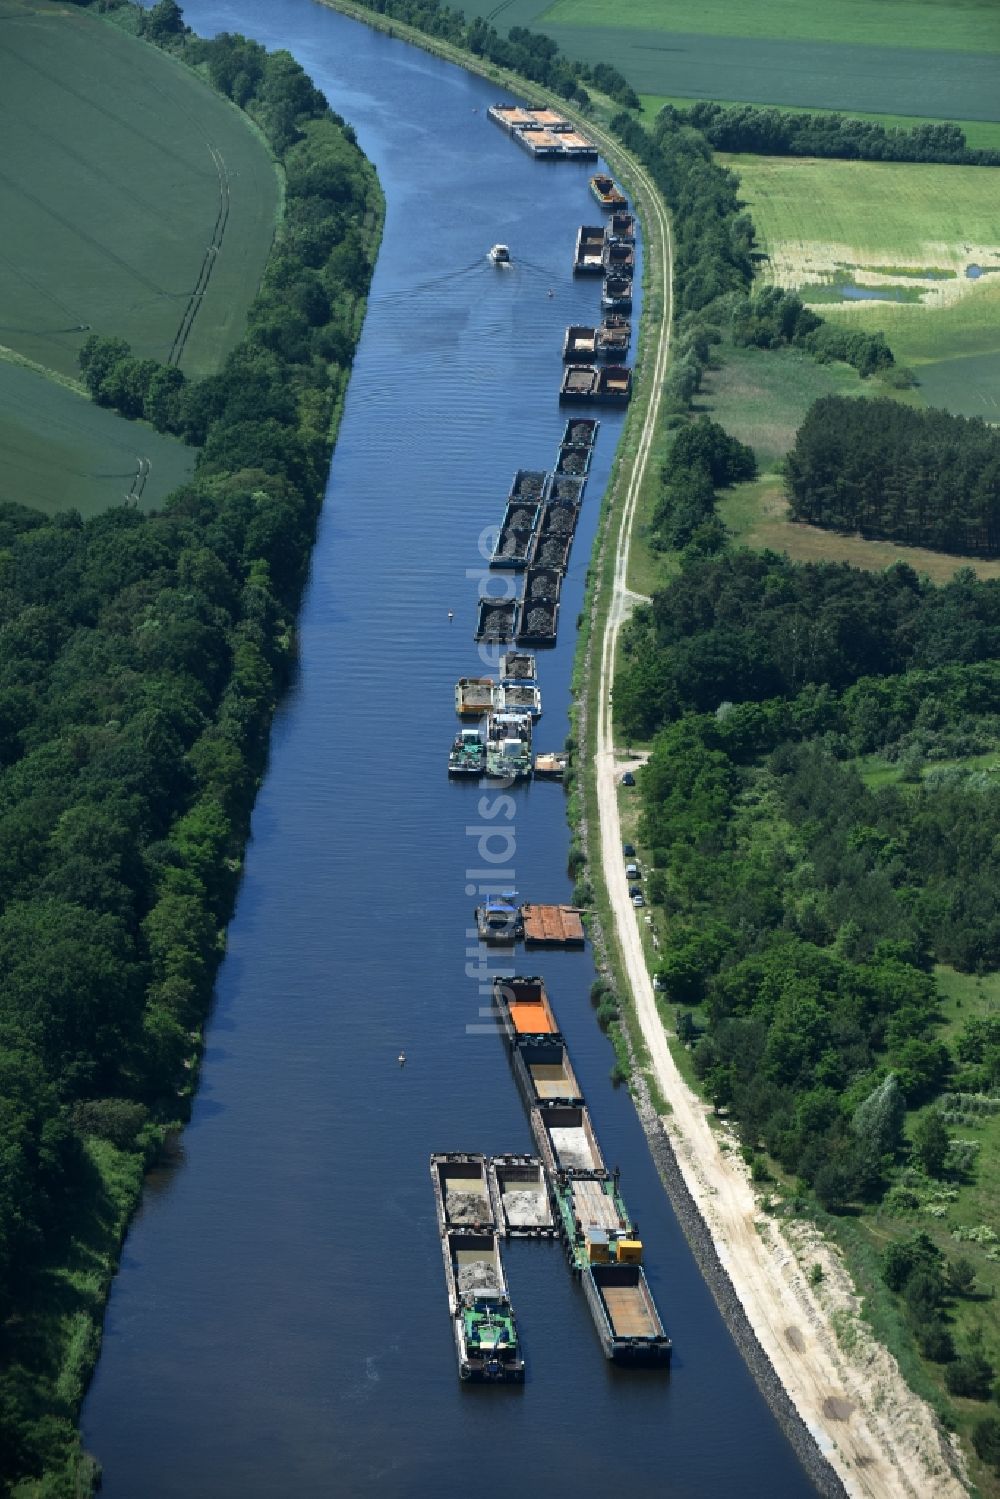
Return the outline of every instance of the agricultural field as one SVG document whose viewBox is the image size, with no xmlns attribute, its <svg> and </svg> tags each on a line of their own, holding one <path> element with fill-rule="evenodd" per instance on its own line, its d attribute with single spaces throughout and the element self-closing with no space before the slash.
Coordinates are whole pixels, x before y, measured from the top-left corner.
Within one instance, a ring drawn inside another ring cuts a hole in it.
<svg viewBox="0 0 1000 1499">
<path fill-rule="evenodd" d="M 500 0 L 465 0 L 466 15 L 482 15 L 503 32 L 513 25 L 526 26 L 551 36 L 567 56 L 592 63 L 604 60 L 619 68 L 640 95 L 714 99 L 948 119 L 1000 121 L 1000 23 L 992 0 L 828 0 L 764 0 L 752 6 L 732 0 L 640 0 L 626 8 L 606 0 Z"/>
<path fill-rule="evenodd" d="M 868 163 L 743 156 L 720 156 L 740 177 L 742 194 L 752 213 L 760 245 L 769 257 L 764 275 L 799 292 L 807 303 L 819 306 L 825 316 L 884 331 L 899 362 L 915 370 L 923 403 L 996 420 L 1000 413 L 1000 238 L 995 209 L 1000 176 L 996 169 L 887 163 Z"/>
<path fill-rule="evenodd" d="M 143 423 L 129 421 L 113 412 L 94 405 L 85 394 L 16 363 L 0 360 L 0 502 L 15 502 L 49 512 L 76 507 L 85 517 L 117 504 L 134 504 L 143 509 L 155 508 L 194 471 L 195 450 Z"/>
<path fill-rule="evenodd" d="M 845 364 L 820 365 L 798 350 L 769 351 L 726 348 L 720 368 L 708 371 L 696 406 L 755 449 L 760 472 L 757 480 L 721 493 L 718 508 L 721 519 L 737 538 L 747 546 L 784 552 L 798 562 L 838 561 L 879 572 L 900 558 L 939 584 L 949 581 L 962 566 L 972 566 L 980 577 L 1000 577 L 1000 561 L 970 560 L 921 548 L 902 547 L 895 543 L 845 535 L 789 520 L 780 465 L 810 404 L 825 394 L 858 395 L 887 393 L 881 385 L 863 381 Z"/>
<path fill-rule="evenodd" d="M 191 376 L 210 372 L 238 340 L 271 244 L 279 205 L 279 182 L 268 150 L 237 109 L 179 64 L 96 17 L 40 0 L 5 0 L 0 52 L 5 111 L 3 163 L 0 167 L 0 214 L 5 232 L 0 254 L 0 343 L 64 375 L 77 373 L 77 352 L 88 329 L 126 338 L 138 357 L 172 358 Z M 185 342 L 186 314 L 197 309 Z"/>
</svg>

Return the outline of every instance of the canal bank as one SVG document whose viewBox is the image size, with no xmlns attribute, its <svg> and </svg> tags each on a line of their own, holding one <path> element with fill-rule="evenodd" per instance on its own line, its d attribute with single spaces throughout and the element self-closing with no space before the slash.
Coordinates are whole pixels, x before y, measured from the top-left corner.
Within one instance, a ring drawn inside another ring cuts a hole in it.
<svg viewBox="0 0 1000 1499">
<path fill-rule="evenodd" d="M 493 825 L 477 788 L 449 785 L 443 770 L 455 680 L 478 666 L 471 634 L 484 537 L 516 467 L 547 463 L 566 422 L 555 399 L 563 328 L 594 311 L 568 270 L 575 230 L 586 215 L 586 166 L 534 164 L 484 120 L 492 90 L 391 38 L 377 37 L 298 0 L 188 7 L 187 20 L 201 30 L 239 30 L 292 50 L 352 124 L 379 171 L 388 202 L 385 237 L 349 393 L 301 621 L 300 677 L 278 716 L 207 1044 L 202 1086 L 177 1157 L 156 1172 L 129 1239 L 108 1312 L 105 1347 L 84 1414 L 84 1438 L 104 1463 L 106 1495 L 463 1494 L 470 1480 L 460 1454 L 505 1454 L 505 1468 L 533 1488 L 559 1483 L 589 1495 L 620 1481 L 623 1450 L 631 1483 L 655 1492 L 669 1472 L 672 1494 L 806 1494 L 813 1488 L 748 1377 L 668 1208 L 628 1096 L 608 1080 L 611 1054 L 587 1003 L 594 968 L 586 951 L 545 956 L 545 971 L 608 1157 L 628 1174 L 630 1203 L 649 1247 L 648 1273 L 677 1351 L 672 1380 L 611 1371 L 555 1246 L 513 1245 L 506 1265 L 527 1351 L 524 1390 L 466 1391 L 455 1380 L 426 1160 L 431 1148 L 530 1151 L 531 1137 L 496 1028 L 482 1014 L 482 954 L 468 930 Z M 538 783 L 514 795 L 514 879 L 536 899 L 569 900 L 564 805 L 558 786 Z M 564 598 L 568 621 L 582 610 L 586 558 L 622 417 L 605 414 Z M 573 649 L 570 630 L 544 660 L 545 738 L 558 745 L 567 729 Z M 516 270 L 500 279 L 485 253 L 499 239 L 514 247 Z M 387 918 L 406 898 L 407 923 L 386 940 Z M 545 172 L 546 222 L 537 214 L 539 172 Z M 583 1411 L 593 1439 L 576 1441 Z"/>
</svg>

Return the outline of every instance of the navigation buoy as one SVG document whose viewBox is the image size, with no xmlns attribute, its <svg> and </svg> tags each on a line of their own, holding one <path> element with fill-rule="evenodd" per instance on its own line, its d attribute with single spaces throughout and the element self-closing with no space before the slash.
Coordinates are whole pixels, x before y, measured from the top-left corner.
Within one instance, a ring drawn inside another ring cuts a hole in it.
<svg viewBox="0 0 1000 1499">
<path fill-rule="evenodd" d="M 401 1051 L 398 1056 L 398 1063 L 401 1068 L 405 1066 L 406 1060 L 405 1052 Z"/>
<path fill-rule="evenodd" d="M 453 622 L 454 614 L 452 610 L 448 610 L 448 618 L 449 622 Z"/>
<path fill-rule="evenodd" d="M 548 298 L 553 298 L 555 292 L 550 288 L 547 293 Z"/>
</svg>

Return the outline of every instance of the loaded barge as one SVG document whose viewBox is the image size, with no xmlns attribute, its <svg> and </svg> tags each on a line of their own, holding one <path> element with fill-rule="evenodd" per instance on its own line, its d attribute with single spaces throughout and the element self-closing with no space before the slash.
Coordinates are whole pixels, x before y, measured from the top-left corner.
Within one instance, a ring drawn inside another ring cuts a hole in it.
<svg viewBox="0 0 1000 1499">
<path fill-rule="evenodd" d="M 515 598 L 486 597 L 480 599 L 477 626 L 474 638 L 480 642 L 504 643 L 514 639 L 519 600 Z"/>
<path fill-rule="evenodd" d="M 508 499 L 495 547 L 488 564 L 492 569 L 521 570 L 526 564 L 528 550 L 541 512 L 541 505 L 535 500 Z"/>
<path fill-rule="evenodd" d="M 558 1028 L 548 999 L 543 980 L 539 977 L 516 976 L 507 978 L 499 977 L 493 979 L 493 1003 L 510 1046 L 514 1047 L 522 1038 L 544 1036 L 559 1037 Z"/>
<path fill-rule="evenodd" d="M 543 752 L 536 755 L 534 765 L 534 775 L 536 779 L 562 781 L 569 766 L 569 755 L 561 752 Z"/>
<path fill-rule="evenodd" d="M 481 1155 L 434 1153 L 430 1160 L 450 1312 L 461 1380 L 502 1383 L 523 1382 L 524 1366 L 516 1324 L 506 1285 L 485 1157 Z"/>
<path fill-rule="evenodd" d="M 490 677 L 463 677 L 458 680 L 455 690 L 455 708 L 458 716 L 479 718 L 489 711 L 493 704 L 494 679 Z"/>
<path fill-rule="evenodd" d="M 522 652 L 515 651 L 502 654 L 500 661 L 500 678 L 502 682 L 534 682 L 537 674 L 535 656 L 529 652 Z"/>
<path fill-rule="evenodd" d="M 597 148 L 585 137 L 579 134 L 571 122 L 551 109 L 543 107 L 531 108 L 509 104 L 494 104 L 487 109 L 487 116 L 533 156 L 558 159 L 597 160 Z"/>
<path fill-rule="evenodd" d="M 624 366 L 610 365 L 601 367 L 582 365 L 570 365 L 565 369 L 558 398 L 563 402 L 592 402 L 611 405 L 626 405 L 631 395 L 631 370 Z"/>
<path fill-rule="evenodd" d="M 546 1176 L 542 1163 L 537 1157 L 526 1155 L 504 1155 L 491 1158 L 489 1164 L 489 1181 L 495 1219 L 499 1232 L 505 1237 L 555 1237 L 558 1231 L 550 1200 Z"/>
<path fill-rule="evenodd" d="M 512 1049 L 511 1058 L 516 1081 L 529 1111 L 537 1105 L 556 1103 L 569 1104 L 583 1104 L 583 1095 L 571 1064 L 567 1048 L 561 1038 L 542 1037 L 522 1040 Z"/>
<path fill-rule="evenodd" d="M 558 1103 L 534 1106 L 531 1111 L 531 1127 L 551 1180 L 556 1188 L 572 1174 L 605 1178 L 608 1174 L 586 1104 L 568 1105 Z"/>
<path fill-rule="evenodd" d="M 492 706 L 497 713 L 529 713 L 534 720 L 540 717 L 542 712 L 540 689 L 533 683 L 494 683 L 492 691 Z"/>
<path fill-rule="evenodd" d="M 621 359 L 626 355 L 630 344 L 631 332 L 631 322 L 620 314 L 609 314 L 597 330 L 596 341 L 596 349 L 599 357 Z"/>
<path fill-rule="evenodd" d="M 604 226 L 581 225 L 578 231 L 574 253 L 573 268 L 574 275 L 588 274 L 601 275 L 605 269 L 605 258 L 606 246 Z"/>
<path fill-rule="evenodd" d="M 557 635 L 559 608 L 558 600 L 547 599 L 529 600 L 525 598 L 521 601 L 517 618 L 516 639 L 519 644 L 546 647 L 555 645 Z"/>
<path fill-rule="evenodd" d="M 598 431 L 600 424 L 599 420 L 588 418 L 571 418 L 567 423 L 561 441 L 561 446 L 586 446 L 591 448 L 595 446 Z"/>
<path fill-rule="evenodd" d="M 613 210 L 623 210 L 628 208 L 628 200 L 609 175 L 597 174 L 590 178 L 589 187 L 593 196 L 602 208 Z"/>
<path fill-rule="evenodd" d="M 585 932 L 579 907 L 569 905 L 551 905 L 530 903 L 523 906 L 522 913 L 525 943 L 526 947 L 560 947 L 564 948 L 581 947 L 585 945 Z"/>
</svg>

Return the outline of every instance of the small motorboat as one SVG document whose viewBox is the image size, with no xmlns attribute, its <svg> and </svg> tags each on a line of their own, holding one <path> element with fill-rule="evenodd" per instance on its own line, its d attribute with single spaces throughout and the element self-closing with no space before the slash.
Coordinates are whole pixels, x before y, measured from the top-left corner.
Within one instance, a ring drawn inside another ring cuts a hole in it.
<svg viewBox="0 0 1000 1499">
<path fill-rule="evenodd" d="M 494 265 L 502 265 L 509 264 L 511 260 L 510 253 L 508 246 L 501 243 L 497 243 L 492 246 L 489 252 L 489 258 Z"/>
</svg>

